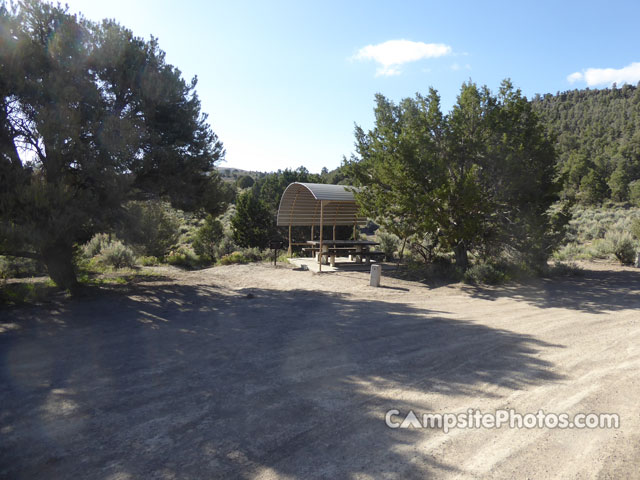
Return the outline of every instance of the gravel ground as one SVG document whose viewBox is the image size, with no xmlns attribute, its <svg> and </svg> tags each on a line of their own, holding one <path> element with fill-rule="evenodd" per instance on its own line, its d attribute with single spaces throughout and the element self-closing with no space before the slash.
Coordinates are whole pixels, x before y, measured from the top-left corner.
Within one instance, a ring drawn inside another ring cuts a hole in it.
<svg viewBox="0 0 640 480">
<path fill-rule="evenodd" d="M 640 478 L 640 270 L 589 263 L 581 276 L 494 287 L 452 285 L 435 288 L 383 276 L 383 288 L 369 288 L 367 272 L 321 274 L 265 265 L 227 266 L 190 273 L 164 267 L 148 282 L 39 306 L 0 309 L 0 478 L 81 478 L 104 479 L 153 478 L 337 479 L 418 478 Z M 621 421 L 618 429 L 483 428 L 442 430 L 435 428 L 387 428 L 384 414 L 392 408 L 403 414 L 484 412 L 513 408 L 516 413 L 617 413 Z"/>
</svg>

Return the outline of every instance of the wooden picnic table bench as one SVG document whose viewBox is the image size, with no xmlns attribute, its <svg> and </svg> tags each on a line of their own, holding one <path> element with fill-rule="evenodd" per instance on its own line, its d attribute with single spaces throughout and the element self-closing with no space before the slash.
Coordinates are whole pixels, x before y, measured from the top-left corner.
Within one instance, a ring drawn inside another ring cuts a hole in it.
<svg viewBox="0 0 640 480">
<path fill-rule="evenodd" d="M 330 261 L 331 265 L 335 265 L 335 256 L 348 254 L 346 255 L 355 256 L 355 263 L 361 263 L 363 258 L 368 265 L 372 259 L 379 258 L 385 254 L 382 252 L 373 252 L 368 249 L 372 246 L 378 245 L 380 243 L 366 240 L 323 240 L 322 245 L 323 252 L 320 252 L 320 241 L 309 241 L 303 251 L 309 252 L 318 259 L 318 262 Z"/>
</svg>

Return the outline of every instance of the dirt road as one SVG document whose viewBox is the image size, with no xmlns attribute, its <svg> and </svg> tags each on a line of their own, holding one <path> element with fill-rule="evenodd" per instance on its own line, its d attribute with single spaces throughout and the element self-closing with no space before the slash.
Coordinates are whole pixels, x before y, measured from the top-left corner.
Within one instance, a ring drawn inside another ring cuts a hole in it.
<svg viewBox="0 0 640 480">
<path fill-rule="evenodd" d="M 492 288 L 457 285 L 434 288 L 382 276 L 384 288 L 369 288 L 366 272 L 317 274 L 262 265 L 224 267 L 187 273 L 166 269 L 162 278 L 124 290 L 40 306 L 0 310 L 0 478 L 83 478 L 104 479 L 159 478 L 367 479 L 376 478 L 640 478 L 640 271 L 597 265 L 580 276 Z M 509 408 L 518 413 L 618 413 L 619 429 L 484 428 L 441 430 L 434 428 L 388 428 L 384 414 L 398 409 L 397 422 L 407 413 L 464 413 L 472 409 L 487 413 Z"/>
</svg>

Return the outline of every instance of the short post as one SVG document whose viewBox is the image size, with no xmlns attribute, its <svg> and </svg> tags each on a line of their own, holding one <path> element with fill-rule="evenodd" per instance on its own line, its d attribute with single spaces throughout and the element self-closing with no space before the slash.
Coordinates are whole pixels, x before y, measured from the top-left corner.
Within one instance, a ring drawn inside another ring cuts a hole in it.
<svg viewBox="0 0 640 480">
<path fill-rule="evenodd" d="M 271 240 L 269 243 L 269 247 L 273 252 L 273 256 L 274 266 L 277 266 L 277 258 L 278 252 L 283 246 L 283 242 L 278 240 Z"/>
<path fill-rule="evenodd" d="M 376 264 L 371 266 L 370 281 L 370 286 L 376 287 L 380 287 L 381 271 L 381 265 Z"/>
<path fill-rule="evenodd" d="M 322 246 L 321 257 L 320 255 L 321 264 L 325 264 L 325 265 L 329 263 L 329 246 L 325 244 Z"/>
<path fill-rule="evenodd" d="M 635 267 L 640 268 L 640 251 L 638 251 L 636 255 L 635 266 Z"/>
</svg>

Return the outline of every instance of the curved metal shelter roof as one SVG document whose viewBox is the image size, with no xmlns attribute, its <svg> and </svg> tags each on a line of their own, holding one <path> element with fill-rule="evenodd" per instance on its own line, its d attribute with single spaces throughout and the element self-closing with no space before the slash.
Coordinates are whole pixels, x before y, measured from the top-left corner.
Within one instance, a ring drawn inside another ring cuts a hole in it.
<svg viewBox="0 0 640 480">
<path fill-rule="evenodd" d="M 323 213 L 323 225 L 343 225 L 366 224 L 366 218 L 359 215 L 359 207 L 353 194 L 354 187 L 339 185 L 335 185 L 295 182 L 288 186 L 282 196 L 278 210 L 277 221 L 277 226 L 303 226 L 320 225 L 321 218 L 321 202 Z"/>
</svg>

